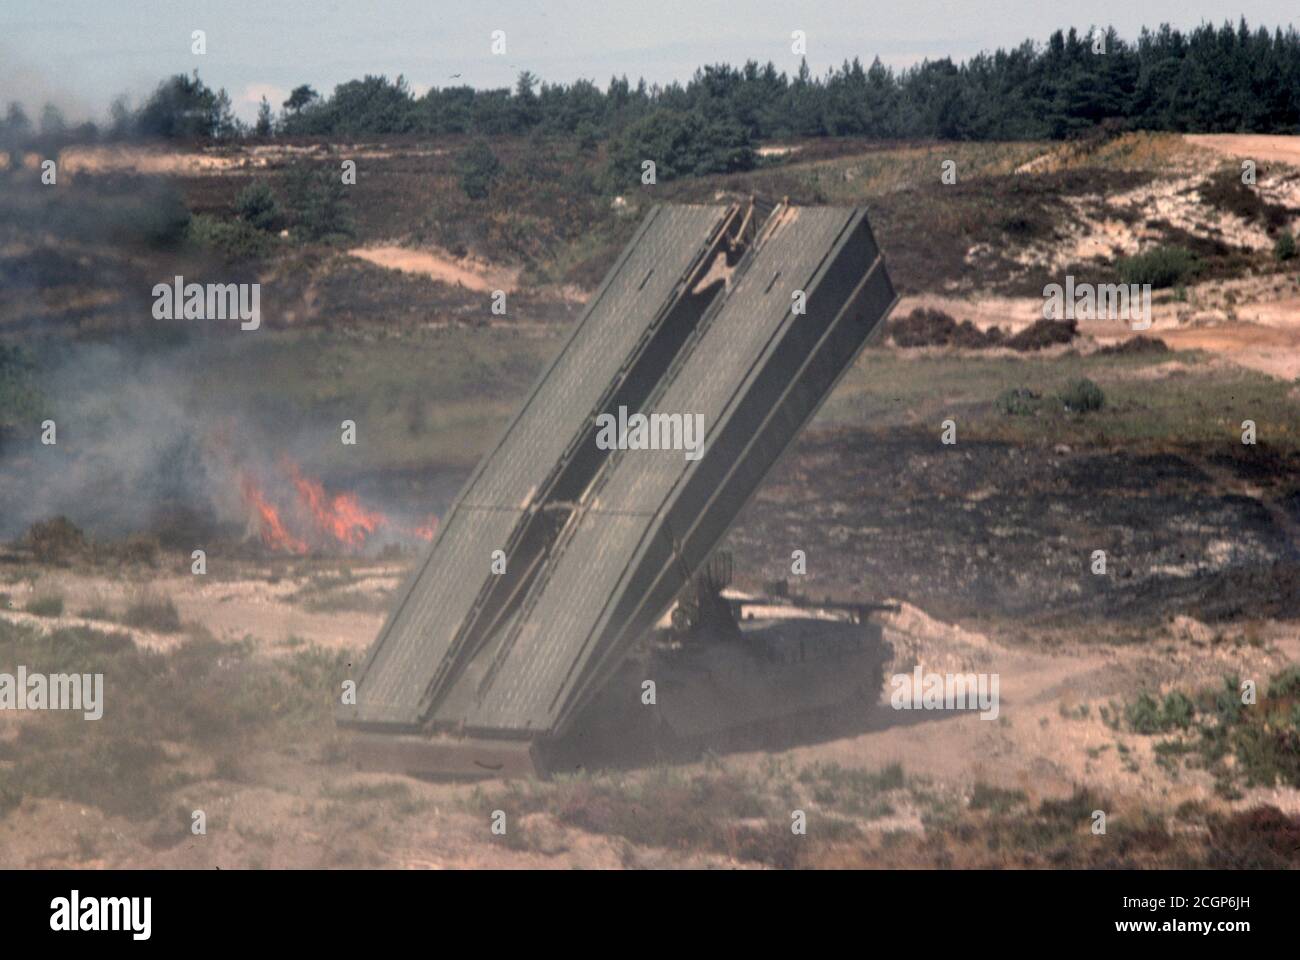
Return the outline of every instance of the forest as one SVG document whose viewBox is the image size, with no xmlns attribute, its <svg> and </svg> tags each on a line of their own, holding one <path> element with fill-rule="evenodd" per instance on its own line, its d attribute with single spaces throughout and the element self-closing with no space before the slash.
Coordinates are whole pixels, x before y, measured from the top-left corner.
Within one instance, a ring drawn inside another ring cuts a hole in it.
<svg viewBox="0 0 1300 960">
<path fill-rule="evenodd" d="M 1013 49 L 981 53 L 959 64 L 945 57 L 894 71 L 875 58 L 867 68 L 858 57 L 821 76 L 813 75 L 804 59 L 792 76 L 769 63 L 703 65 L 688 82 L 661 86 L 614 76 L 603 89 L 589 79 L 566 84 L 547 82 L 524 70 L 512 89 L 432 88 L 417 96 L 405 78 L 370 75 L 339 84 L 326 96 L 303 82 L 278 107 L 264 100 L 254 124 L 235 118 L 227 92 L 209 88 L 196 74 L 169 76 L 136 108 L 120 97 L 106 123 L 70 127 L 50 105 L 35 124 L 20 104 L 11 102 L 0 124 L 0 143 L 50 145 L 76 140 L 113 139 L 212 141 L 253 138 L 400 135 L 549 135 L 573 137 L 585 149 L 609 140 L 611 159 L 659 156 L 667 177 L 747 169 L 755 164 L 753 142 L 785 138 L 844 137 L 983 141 L 1069 139 L 1096 129 L 1293 134 L 1300 130 L 1300 35 L 1292 28 L 1251 28 L 1243 18 L 1236 26 L 1203 24 L 1185 33 L 1166 24 L 1127 42 L 1113 30 L 1055 31 L 1044 45 L 1028 39 Z"/>
</svg>

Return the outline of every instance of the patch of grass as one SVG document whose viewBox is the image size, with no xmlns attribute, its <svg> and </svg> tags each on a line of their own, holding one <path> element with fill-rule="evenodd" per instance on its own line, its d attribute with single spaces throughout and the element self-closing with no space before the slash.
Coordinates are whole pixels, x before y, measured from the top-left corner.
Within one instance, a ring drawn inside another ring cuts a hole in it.
<svg viewBox="0 0 1300 960">
<path fill-rule="evenodd" d="M 1043 800 L 1038 807 L 1037 814 L 1050 821 L 1073 829 L 1078 826 L 1091 823 L 1093 811 L 1106 807 L 1100 797 L 1091 790 L 1084 787 L 1076 787 L 1068 798 L 1057 799 L 1051 798 Z"/>
<path fill-rule="evenodd" d="M 958 819 L 946 824 L 927 824 L 927 833 L 933 833 L 935 839 L 954 839 L 964 844 L 977 844 L 982 841 L 987 850 L 1018 857 L 1026 864 L 1067 865 L 1086 853 L 1081 846 L 1089 834 L 1093 811 L 1105 808 L 1099 797 L 1086 788 L 1077 787 L 1069 797 L 1044 799 L 1036 808 L 1023 809 L 1024 804 L 1020 798 L 993 792 L 981 795 L 984 803 L 978 807 L 972 802 L 971 808 L 981 815 L 981 820 Z"/>
<path fill-rule="evenodd" d="M 989 785 L 981 781 L 975 784 L 969 802 L 970 810 L 988 810 L 997 814 L 1005 813 L 1028 802 L 1026 794 L 1021 790 L 1010 790 Z"/>
<path fill-rule="evenodd" d="M 924 842 L 905 854 L 910 837 L 894 837 L 882 850 L 894 849 L 889 861 L 901 865 L 916 861 L 926 850 L 943 862 L 968 865 L 1075 868 L 1282 868 L 1300 865 L 1300 817 L 1289 817 L 1268 806 L 1226 815 L 1213 812 L 1198 804 L 1182 804 L 1173 815 L 1177 822 L 1206 830 L 1170 832 L 1168 810 L 1146 806 L 1120 807 L 1081 785 L 1067 798 L 1045 800 L 1033 809 L 1023 805 L 972 807 L 963 817 L 928 820 Z M 1092 833 L 1095 809 L 1107 813 L 1105 834 Z"/>
<path fill-rule="evenodd" d="M 1065 719 L 1088 719 L 1091 713 L 1091 706 L 1087 701 L 1074 707 L 1069 707 L 1064 703 L 1058 704 L 1058 714 Z"/>
<path fill-rule="evenodd" d="M 356 816 L 371 818 L 380 812 L 387 822 L 399 817 L 410 817 L 428 808 L 429 804 L 412 793 L 410 785 L 399 780 L 384 780 L 380 783 L 345 783 L 340 786 L 328 783 L 321 791 L 321 795 L 332 802 L 325 806 L 326 816 L 343 816 L 344 810 L 352 810 Z"/>
<path fill-rule="evenodd" d="M 1200 263 L 1190 250 L 1179 246 L 1160 246 L 1132 256 L 1118 259 L 1116 266 L 1122 283 L 1143 285 L 1148 284 L 1157 289 L 1177 286 L 1188 282 L 1199 272 Z"/>
<path fill-rule="evenodd" d="M 98 807 L 109 814 L 148 820 L 167 808 L 172 792 L 194 779 L 183 760 L 189 756 L 245 756 L 254 737 L 263 746 L 298 744 L 305 733 L 327 726 L 350 652 L 327 652 L 314 647 L 281 658 L 254 661 L 251 644 L 223 643 L 199 632 L 168 654 L 136 647 L 128 635 L 78 627 L 48 633 L 0 622 L 0 671 L 12 672 L 19 663 L 38 673 L 100 673 L 111 680 L 101 720 L 87 721 L 76 711 L 47 712 L 22 725 L 0 768 L 0 798 L 11 808 L 23 797 L 52 797 Z"/>
<path fill-rule="evenodd" d="M 1197 764 L 1215 775 L 1217 792 L 1229 798 L 1240 795 L 1236 785 L 1300 787 L 1300 668 L 1291 667 L 1275 675 L 1255 704 L 1243 703 L 1240 679 L 1234 676 L 1225 677 L 1221 687 L 1202 691 L 1192 699 L 1177 691 L 1170 693 L 1161 704 L 1145 693 L 1124 710 L 1130 728 L 1145 735 L 1182 731 L 1188 736 L 1156 744 L 1156 753 L 1170 764 L 1177 758 L 1195 757 Z"/>
<path fill-rule="evenodd" d="M 885 796 L 892 791 L 903 789 L 906 781 L 902 766 L 895 763 L 876 771 L 856 768 L 846 768 L 832 762 L 813 764 L 802 769 L 797 778 L 799 783 L 811 788 L 814 801 L 818 804 L 851 815 L 869 819 L 877 819 L 895 812 Z"/>
<path fill-rule="evenodd" d="M 58 617 L 64 615 L 65 601 L 62 594 L 45 594 L 35 596 L 26 604 L 26 612 L 43 617 Z"/>
<path fill-rule="evenodd" d="M 1010 175 L 1015 168 L 1043 151 L 1044 145 L 1033 142 L 996 144 L 951 143 L 940 146 L 923 146 L 876 150 L 847 157 L 799 163 L 800 154 L 793 154 L 794 161 L 784 171 L 825 195 L 828 203 L 850 203 L 887 195 L 903 189 L 927 187 L 936 179 L 935 171 L 944 158 L 954 160 L 965 178 Z M 749 175 L 754 179 L 763 179 L 763 172 Z"/>
<path fill-rule="evenodd" d="M 327 613 L 348 611 L 386 612 L 391 606 L 392 590 L 381 590 L 371 593 L 352 588 L 362 579 L 347 569 L 332 573 L 320 573 L 309 578 L 305 584 L 288 597 L 289 602 L 301 603 L 309 612 Z"/>
<path fill-rule="evenodd" d="M 1151 734 L 1167 732 L 1176 729 L 1186 730 L 1191 724 L 1195 714 L 1195 708 L 1192 701 L 1178 691 L 1173 691 L 1167 695 L 1162 703 L 1157 701 L 1147 692 L 1141 693 L 1136 701 L 1128 705 L 1125 711 L 1125 717 L 1130 728 L 1135 732 L 1143 734 Z"/>
<path fill-rule="evenodd" d="M 252 845 L 265 849 L 273 847 L 277 839 L 277 834 L 273 831 L 260 829 L 256 827 L 238 823 L 235 827 L 236 834 Z"/>
<path fill-rule="evenodd" d="M 270 255 L 275 248 L 275 240 L 251 223 L 240 220 L 225 220 L 206 214 L 192 216 L 187 228 L 187 240 L 198 247 L 212 250 L 229 263 L 262 259 Z"/>
<path fill-rule="evenodd" d="M 1147 446 L 1163 442 L 1222 445 L 1224 437 L 1239 436 L 1242 418 L 1254 419 L 1271 447 L 1283 456 L 1300 449 L 1300 432 L 1293 427 L 1300 415 L 1300 404 L 1290 394 L 1294 385 L 1250 370 L 1211 368 L 1199 352 L 1143 353 L 1128 355 L 1063 355 L 1055 357 L 910 356 L 869 348 L 846 375 L 817 416 L 817 426 L 860 426 L 875 431 L 919 429 L 936 434 L 943 419 L 957 417 L 960 441 L 985 440 L 1014 443 L 1067 444 L 1076 448 L 1118 445 Z M 1060 394 L 1072 381 L 1089 378 L 1104 391 L 1105 408 L 1083 416 L 1067 412 L 1060 403 L 1045 403 L 1034 416 L 1008 416 L 994 399 L 1014 389 L 1046 397 Z M 1161 378 L 1141 375 L 1165 364 L 1177 364 L 1177 372 Z M 933 390 L 935 382 L 945 385 L 942 391 Z"/>
<path fill-rule="evenodd" d="M 1067 412 L 1086 413 L 1102 409 L 1105 404 L 1104 394 L 1094 381 L 1086 378 L 1080 378 L 1069 383 L 1060 395 L 1060 399 Z"/>
<path fill-rule="evenodd" d="M 468 799 L 471 808 L 487 818 L 496 809 L 505 810 L 510 830 L 517 830 L 518 820 L 531 813 L 546 812 L 565 825 L 598 834 L 620 836 L 636 844 L 680 850 L 705 850 L 776 866 L 795 866 L 802 838 L 792 835 L 790 813 L 760 778 L 723 769 L 692 773 L 664 767 L 630 776 L 602 775 L 558 779 L 551 782 L 513 783 L 501 790 L 477 788 Z M 527 845 L 527 838 L 518 836 L 501 842 Z"/>
<path fill-rule="evenodd" d="M 1290 220 L 1290 211 L 1284 206 L 1266 201 L 1255 188 L 1242 182 L 1239 168 L 1226 166 L 1202 182 L 1197 189 L 1203 201 L 1213 207 L 1241 218 L 1262 225 L 1270 232 L 1285 225 Z"/>
<path fill-rule="evenodd" d="M 1017 387 L 1004 391 L 998 395 L 995 404 L 998 410 L 1007 415 L 1016 416 L 1032 416 L 1042 407 L 1042 399 L 1039 394 L 1026 388 Z"/>
<path fill-rule="evenodd" d="M 1217 869 L 1294 869 L 1300 861 L 1300 817 L 1288 816 L 1273 806 L 1262 806 L 1225 815 L 1213 815 L 1206 819 L 1210 835 L 1210 848 L 1205 859 L 1207 866 Z"/>
<path fill-rule="evenodd" d="M 487 450 L 529 388 L 545 362 L 560 346 L 559 335 L 523 336 L 509 329 L 470 330 L 456 329 L 422 331 L 370 340 L 336 333 L 275 331 L 263 328 L 254 347 L 236 337 L 205 355 L 204 368 L 191 371 L 196 392 L 218 404 L 246 404 L 281 413 L 287 422 L 306 416 L 367 423 L 368 470 L 426 469 L 430 464 L 469 469 Z M 321 445 L 322 456 L 311 466 L 320 473 L 355 470 L 343 444 Z"/>
<path fill-rule="evenodd" d="M 161 633 L 176 633 L 181 630 L 182 624 L 178 610 L 170 598 L 146 594 L 142 594 L 130 603 L 121 617 L 121 622 L 125 625 Z"/>
<path fill-rule="evenodd" d="M 361 782 L 339 785 L 327 784 L 322 791 L 322 795 L 331 799 L 359 802 L 371 801 L 404 800 L 410 799 L 411 793 L 410 786 L 402 781 L 394 780 L 375 783 Z"/>
</svg>

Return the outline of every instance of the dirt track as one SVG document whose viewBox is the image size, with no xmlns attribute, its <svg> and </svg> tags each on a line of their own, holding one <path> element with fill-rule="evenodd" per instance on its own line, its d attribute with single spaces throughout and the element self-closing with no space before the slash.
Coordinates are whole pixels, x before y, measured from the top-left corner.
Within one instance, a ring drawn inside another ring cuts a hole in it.
<svg viewBox="0 0 1300 960">
<path fill-rule="evenodd" d="M 1212 778 L 1202 772 L 1172 780 L 1156 762 L 1151 738 L 1116 733 L 1101 718 L 1099 707 L 1130 700 L 1142 689 L 1163 693 L 1170 689 L 1218 685 L 1225 674 L 1263 677 L 1300 658 L 1300 634 L 1292 624 L 1268 624 L 1260 646 L 1213 640 L 1215 630 L 1181 617 L 1150 645 L 1118 647 L 1085 644 L 1048 650 L 1011 646 L 936 620 L 906 604 L 899 614 L 885 615 L 886 638 L 895 648 L 895 660 L 886 673 L 909 672 L 915 664 L 935 673 L 997 673 L 1000 678 L 1001 711 L 998 720 L 982 720 L 977 713 L 895 711 L 890 705 L 887 687 L 867 732 L 789 750 L 788 757 L 797 765 L 820 761 L 852 768 L 878 769 L 896 761 L 909 771 L 957 787 L 982 782 L 1024 791 L 1032 798 L 1067 795 L 1075 784 L 1087 783 L 1112 796 L 1154 795 L 1175 804 L 1187 799 L 1203 799 L 1211 794 Z M 1282 788 L 1251 791 L 1246 803 L 1270 803 L 1300 813 L 1300 791 Z M 747 754 L 745 762 L 759 764 L 766 754 Z M 884 822 L 882 829 L 897 828 L 899 823 Z M 1115 743 L 1123 742 L 1128 752 L 1120 753 Z"/>
<path fill-rule="evenodd" d="M 446 253 L 407 249 L 396 245 L 349 249 L 349 254 L 385 268 L 424 275 L 441 282 L 462 287 L 479 293 L 500 290 L 509 293 L 516 289 L 519 271 L 463 258 L 457 259 Z"/>
</svg>

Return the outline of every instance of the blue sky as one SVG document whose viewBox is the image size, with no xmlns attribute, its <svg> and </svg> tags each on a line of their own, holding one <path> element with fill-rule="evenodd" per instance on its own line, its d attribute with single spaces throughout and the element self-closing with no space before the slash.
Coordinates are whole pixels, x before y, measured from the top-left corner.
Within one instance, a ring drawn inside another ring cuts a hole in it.
<svg viewBox="0 0 1300 960">
<path fill-rule="evenodd" d="M 1084 4 L 1039 0 L 986 0 L 982 2 L 808 0 L 461 0 L 62 0 L 0 0 L 0 101 L 21 100 L 34 115 L 42 103 L 52 100 L 74 119 L 103 116 L 114 96 L 124 92 L 136 103 L 166 75 L 197 68 L 207 83 L 228 89 L 239 115 L 249 119 L 263 93 L 277 106 L 291 87 L 306 81 L 322 92 L 365 73 L 404 74 L 418 92 L 432 85 L 509 86 L 522 68 L 550 81 L 595 80 L 603 86 L 615 72 L 656 82 L 687 79 L 700 64 L 758 59 L 794 71 L 799 61 L 789 48 L 792 30 L 806 31 L 810 66 L 818 73 L 855 55 L 899 66 L 948 54 L 957 58 L 1032 38 L 1041 42 L 1056 27 L 1113 25 L 1129 39 L 1143 26 L 1168 22 L 1183 29 L 1245 15 L 1252 25 L 1285 26 L 1300 19 L 1293 2 L 1239 0 L 1236 6 L 1198 0 L 1103 0 Z M 506 31 L 507 55 L 492 56 L 489 36 L 498 29 Z M 207 55 L 192 55 L 190 35 L 197 28 L 207 32 Z"/>
</svg>

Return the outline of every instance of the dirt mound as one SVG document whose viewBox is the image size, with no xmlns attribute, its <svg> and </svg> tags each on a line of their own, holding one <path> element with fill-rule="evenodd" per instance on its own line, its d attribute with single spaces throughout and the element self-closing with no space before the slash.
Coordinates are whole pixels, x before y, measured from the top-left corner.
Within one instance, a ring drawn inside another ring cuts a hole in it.
<svg viewBox="0 0 1300 960">
<path fill-rule="evenodd" d="M 937 346 L 955 346 L 976 349 L 981 349 L 1001 345 L 1003 337 L 1000 327 L 983 332 L 968 320 L 959 322 L 942 310 L 927 308 L 917 308 L 905 317 L 890 321 L 888 332 L 895 344 L 902 347 Z"/>
<path fill-rule="evenodd" d="M 1291 211 L 1283 204 L 1268 202 L 1256 189 L 1241 182 L 1240 172 L 1232 167 L 1214 173 L 1196 188 L 1203 201 L 1218 210 L 1234 215 L 1244 221 L 1264 225 L 1270 232 L 1287 226 L 1291 218 Z"/>
<path fill-rule="evenodd" d="M 1096 352 L 1100 355 L 1134 355 L 1161 354 L 1171 352 L 1168 346 L 1162 339 L 1139 335 L 1134 337 L 1103 346 Z"/>
<path fill-rule="evenodd" d="M 1071 342 L 1078 335 L 1077 321 L 1071 319 L 1062 321 L 1039 319 L 1004 342 L 1005 346 L 1018 351 L 1033 351 Z"/>
<path fill-rule="evenodd" d="M 910 603 L 901 602 L 899 611 L 882 617 L 886 639 L 892 649 L 892 659 L 887 668 L 887 674 L 908 673 L 918 664 L 926 671 L 945 673 L 970 672 L 988 664 L 993 657 L 994 649 L 987 637 L 936 619 Z"/>
<path fill-rule="evenodd" d="M 969 349 L 990 349 L 1002 347 L 1024 352 L 1071 342 L 1078 334 L 1076 320 L 1058 321 L 1039 319 L 1026 328 L 1008 337 L 999 326 L 981 330 L 968 320 L 958 321 L 942 310 L 921 307 L 913 310 L 909 315 L 890 322 L 887 332 L 895 344 L 900 347 L 951 346 Z"/>
</svg>

